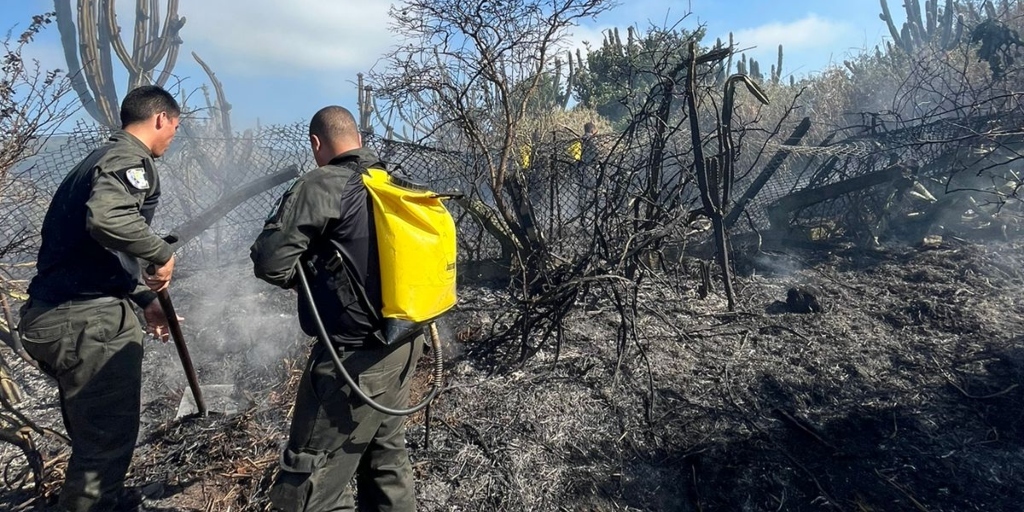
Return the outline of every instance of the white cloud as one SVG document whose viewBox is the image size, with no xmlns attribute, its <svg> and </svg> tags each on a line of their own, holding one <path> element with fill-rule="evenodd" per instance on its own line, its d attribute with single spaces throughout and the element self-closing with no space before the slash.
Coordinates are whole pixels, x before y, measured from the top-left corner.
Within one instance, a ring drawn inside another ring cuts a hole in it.
<svg viewBox="0 0 1024 512">
<path fill-rule="evenodd" d="M 796 50 L 827 46 L 846 37 L 853 31 L 853 27 L 843 23 L 821 18 L 814 14 L 808 14 L 804 18 L 786 23 L 776 22 L 734 32 L 734 40 L 739 48 L 757 47 L 760 51 L 774 51 L 780 43 L 787 49 Z"/>
<path fill-rule="evenodd" d="M 587 54 L 587 49 L 595 50 L 601 48 L 604 38 L 604 31 L 613 29 L 610 27 L 581 26 L 576 26 L 569 29 L 563 46 L 574 55 L 578 48 L 585 57 Z"/>
<path fill-rule="evenodd" d="M 389 3 L 372 0 L 353 1 L 293 0 L 287 2 L 276 0 L 181 0 L 178 13 L 188 19 L 180 34 L 185 42 L 184 50 L 193 49 L 216 69 L 225 69 L 253 75 L 268 74 L 280 75 L 282 71 L 318 73 L 369 69 L 396 41 L 388 26 Z M 122 25 L 130 25 L 131 18 L 126 17 Z"/>
<path fill-rule="evenodd" d="M 814 72 L 835 62 L 838 48 L 850 49 L 864 37 L 853 24 L 823 18 L 815 14 L 811 13 L 800 19 L 789 22 L 773 22 L 750 28 L 733 31 L 735 47 L 749 58 L 755 59 L 762 63 L 762 73 L 767 74 L 769 65 L 776 62 L 778 45 L 783 45 L 785 56 L 782 75 L 802 75 Z M 728 33 L 720 36 L 723 41 L 728 40 Z"/>
</svg>

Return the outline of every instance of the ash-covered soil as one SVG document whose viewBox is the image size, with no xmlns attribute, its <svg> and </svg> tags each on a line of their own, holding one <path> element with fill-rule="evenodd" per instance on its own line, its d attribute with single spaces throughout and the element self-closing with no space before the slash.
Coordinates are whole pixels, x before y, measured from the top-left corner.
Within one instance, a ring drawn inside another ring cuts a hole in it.
<svg viewBox="0 0 1024 512">
<path fill-rule="evenodd" d="M 599 299 L 583 300 L 564 326 L 566 337 L 558 349 L 552 344 L 521 366 L 517 341 L 498 344 L 489 336 L 496 324 L 507 321 L 510 304 L 504 291 L 478 286 L 462 286 L 460 307 L 442 321 L 447 356 L 445 389 L 426 414 L 409 419 L 409 443 L 416 470 L 421 511 L 611 511 L 804 510 L 965 511 L 1020 510 L 1024 497 L 1024 339 L 1021 332 L 1024 242 L 1005 242 L 982 246 L 949 240 L 939 249 L 850 250 L 824 254 L 762 254 L 752 259 L 752 272 L 738 278 L 739 313 L 729 314 L 720 295 L 697 299 L 697 280 L 687 276 L 651 276 L 639 292 L 635 334 L 623 348 L 616 343 L 620 313 Z M 202 384 L 233 384 L 245 405 L 243 414 L 174 421 L 178 400 L 187 387 L 172 345 L 147 342 L 144 428 L 128 480 L 149 495 L 147 510 L 266 510 L 265 491 L 286 433 L 289 409 L 308 340 L 297 331 L 293 294 L 258 283 L 243 264 L 217 269 L 181 272 L 172 289 Z M 45 425 L 61 430 L 52 387 L 20 362 L 14 364 L 28 398 L 22 410 Z M 805 314 L 790 313 L 783 304 L 792 286 L 814 291 L 824 311 Z M 45 493 L 53 494 L 66 455 L 54 441 L 42 440 L 49 470 Z M 46 510 L 25 490 L 0 496 L 0 507 Z M 425 392 L 429 360 L 424 360 L 416 389 Z M 18 466 L 14 450 L 3 447 L 0 456 Z"/>
</svg>

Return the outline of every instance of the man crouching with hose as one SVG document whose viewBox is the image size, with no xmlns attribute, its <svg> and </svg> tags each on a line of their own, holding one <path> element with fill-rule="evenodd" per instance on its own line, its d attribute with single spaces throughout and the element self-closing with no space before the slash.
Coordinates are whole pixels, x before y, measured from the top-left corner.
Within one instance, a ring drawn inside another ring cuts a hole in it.
<svg viewBox="0 0 1024 512">
<path fill-rule="evenodd" d="M 353 117 L 346 108 L 331 106 L 319 110 L 310 121 L 310 143 L 318 168 L 303 175 L 283 197 L 276 213 L 267 222 L 251 250 L 256 277 L 283 288 L 300 288 L 298 311 L 303 332 L 316 336 L 323 330 L 333 346 L 325 347 L 323 338 L 313 346 L 299 385 L 289 439 L 281 458 L 280 470 L 269 494 L 276 511 L 327 511 L 355 509 L 353 489 L 348 485 L 353 475 L 357 475 L 359 509 L 371 510 L 415 511 L 414 480 L 405 441 L 404 417 L 382 413 L 358 396 L 360 392 L 387 408 L 403 407 L 409 400 L 411 377 L 425 344 L 422 333 L 392 344 L 384 344 L 378 323 L 381 306 L 380 268 L 371 202 L 360 178 L 367 168 L 383 168 L 383 164 L 371 150 L 364 148 Z M 338 356 L 360 390 L 353 390 L 334 365 Z"/>
</svg>

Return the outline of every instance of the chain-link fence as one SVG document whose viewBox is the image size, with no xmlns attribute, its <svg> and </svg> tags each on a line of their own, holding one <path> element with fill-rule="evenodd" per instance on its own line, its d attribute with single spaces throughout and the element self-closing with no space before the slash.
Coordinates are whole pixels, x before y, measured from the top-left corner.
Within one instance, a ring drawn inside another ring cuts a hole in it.
<svg viewBox="0 0 1024 512">
<path fill-rule="evenodd" d="M 514 187 L 505 186 L 500 188 L 509 209 L 516 210 L 516 198 L 508 196 L 508 189 L 513 188 L 524 196 L 530 210 L 529 218 L 543 234 L 550 247 L 563 252 L 575 252 L 584 249 L 583 235 L 597 207 L 596 198 L 601 189 L 601 176 L 628 176 L 623 166 L 636 168 L 642 165 L 626 152 L 618 151 L 620 158 L 611 158 L 611 151 L 618 141 L 616 135 L 600 135 L 589 138 L 556 137 L 524 144 L 513 154 L 504 177 L 506 181 L 521 179 Z M 369 136 L 364 141 L 397 171 L 438 191 L 457 191 L 493 210 L 497 207 L 490 169 L 497 168 L 498 152 L 485 153 L 433 148 Z M 459 251 L 461 261 L 478 261 L 500 257 L 501 251 L 498 242 L 483 229 L 460 204 L 452 202 L 447 205 L 456 218 L 459 235 Z"/>
<path fill-rule="evenodd" d="M 650 140 L 607 133 L 589 139 L 553 137 L 522 146 L 509 163 L 506 179 L 520 178 L 516 188 L 526 201 L 507 196 L 509 188 L 500 189 L 507 206 L 514 210 L 528 204 L 529 216 L 550 250 L 569 259 L 591 249 L 594 226 L 613 214 L 625 235 L 644 218 L 644 208 L 658 208 L 662 219 L 682 216 L 700 204 L 692 173 L 692 152 L 685 132 L 665 140 L 660 153 L 653 153 Z M 302 172 L 314 168 L 305 124 L 263 127 L 229 138 L 208 134 L 195 127 L 184 128 L 167 154 L 158 161 L 162 190 L 161 202 L 153 225 L 156 232 L 167 233 L 212 206 L 240 187 L 294 165 Z M 65 174 L 111 135 L 107 131 L 83 124 L 68 134 L 52 139 L 44 151 L 15 170 L 0 194 L 0 246 L 9 249 L 0 255 L 0 273 L 23 284 L 33 273 L 32 263 L 38 250 L 38 234 L 51 196 Z M 823 186 L 886 167 L 894 150 L 881 148 L 878 141 L 868 139 L 866 149 L 848 150 L 857 143 L 816 149 L 806 140 L 800 148 L 767 145 L 760 156 L 742 151 L 737 167 L 751 171 L 736 178 L 734 200 L 745 193 L 774 156 L 788 153 L 744 209 L 745 213 L 734 225 L 734 231 L 769 228 L 767 211 L 780 199 L 799 190 Z M 458 191 L 491 209 L 497 205 L 490 182 L 496 155 L 413 144 L 367 135 L 363 140 L 397 171 L 440 192 Z M 249 197 L 181 250 L 180 265 L 186 268 L 247 263 L 248 249 L 290 181 Z M 856 226 L 863 211 L 885 207 L 870 202 L 887 200 L 887 194 L 869 189 L 866 193 L 844 195 L 801 210 L 790 219 L 794 226 L 811 226 L 825 221 Z M 448 204 L 457 221 L 461 263 L 497 258 L 501 253 L 499 242 L 456 202 Z M 949 151 L 949 145 L 903 145 L 900 158 L 934 159 Z M 684 229 L 668 237 L 681 236 Z"/>
<path fill-rule="evenodd" d="M 213 205 L 224 195 L 242 185 L 292 165 L 305 169 L 313 167 L 305 129 L 297 126 L 262 128 L 231 139 L 181 133 L 167 153 L 157 163 L 161 181 L 161 201 L 154 222 L 154 231 L 164 234 Z M 4 219 L 0 233 L 0 247 L 10 247 L 6 254 L 0 254 L 0 270 L 11 280 L 22 283 L 34 273 L 32 265 L 38 250 L 40 229 L 51 197 L 65 175 L 80 161 L 109 138 L 110 131 L 80 123 L 72 132 L 53 137 L 38 155 L 25 162 L 12 172 L 0 203 L 0 215 Z M 257 194 L 240 204 L 208 230 L 181 249 L 181 266 L 196 267 L 229 263 L 247 256 L 247 250 L 287 184 Z"/>
<path fill-rule="evenodd" d="M 306 125 L 262 127 L 231 138 L 205 134 L 200 129 L 184 127 L 168 152 L 157 163 L 161 181 L 161 199 L 153 229 L 163 235 L 207 209 L 239 187 L 294 165 L 303 173 L 315 167 L 309 147 Z M 52 138 L 46 148 L 13 172 L 0 199 L 0 246 L 10 249 L 0 255 L 0 271 L 10 280 L 23 284 L 33 273 L 32 265 L 38 250 L 40 229 L 51 197 L 66 173 L 110 137 L 110 131 L 81 123 L 71 132 Z M 524 169 L 525 185 L 538 222 L 558 240 L 568 240 L 582 228 L 582 210 L 597 167 L 597 147 L 602 143 L 599 139 L 585 144 L 578 138 L 539 143 L 530 149 L 530 156 L 510 163 Z M 489 195 L 483 161 L 486 156 L 394 141 L 368 134 L 364 142 L 399 172 L 438 191 L 460 191 L 493 206 L 494 198 Z M 248 249 L 290 182 L 251 196 L 180 250 L 179 266 L 197 268 L 247 261 Z M 448 205 L 457 221 L 462 262 L 498 257 L 498 244 L 454 201 Z"/>
</svg>

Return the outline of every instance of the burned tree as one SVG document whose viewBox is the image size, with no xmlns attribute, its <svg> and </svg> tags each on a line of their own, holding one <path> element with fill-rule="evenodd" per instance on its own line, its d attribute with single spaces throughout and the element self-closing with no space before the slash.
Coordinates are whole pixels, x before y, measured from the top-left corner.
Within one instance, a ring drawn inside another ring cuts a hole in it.
<svg viewBox="0 0 1024 512">
<path fill-rule="evenodd" d="M 735 177 L 735 152 L 732 129 L 732 123 L 736 83 L 742 83 L 763 104 L 770 102 L 763 91 L 748 76 L 739 74 L 729 77 L 725 82 L 721 115 L 717 125 L 718 154 L 704 158 L 696 96 L 697 87 L 696 74 L 698 59 L 694 42 L 689 49 L 686 98 L 691 124 L 691 133 L 694 151 L 694 164 L 703 206 L 698 212 L 710 219 L 714 230 L 717 257 L 730 310 L 735 310 L 735 300 L 729 256 L 729 247 L 725 222 L 725 212 L 729 205 Z M 719 60 L 725 55 L 713 55 Z"/>
<path fill-rule="evenodd" d="M 527 268 L 542 269 L 553 264 L 524 189 L 526 181 L 523 171 L 515 165 L 520 127 L 529 112 L 529 105 L 547 73 L 554 71 L 557 52 L 567 36 L 566 30 L 580 20 L 598 15 L 612 6 L 601 0 L 582 0 L 559 2 L 528 0 L 503 4 L 460 1 L 415 0 L 393 8 L 392 15 L 399 31 L 411 41 L 389 56 L 390 70 L 375 75 L 377 90 L 393 107 L 414 106 L 430 117 L 427 122 L 433 129 L 429 139 L 456 141 L 473 152 L 478 159 L 479 177 L 486 181 L 487 202 L 478 194 L 471 194 L 463 206 L 493 229 L 490 234 L 503 240 L 502 245 L 514 251 L 510 256 Z"/>
<path fill-rule="evenodd" d="M 511 308 L 505 335 L 520 342 L 519 361 L 537 353 L 550 339 L 559 344 L 565 328 L 561 321 L 581 300 L 604 301 L 620 312 L 619 353 L 625 357 L 627 345 L 637 345 L 637 312 L 643 309 L 640 283 L 659 278 L 666 241 L 686 239 L 688 214 L 696 210 L 717 221 L 724 279 L 730 276 L 724 218 L 732 201 L 733 161 L 746 135 L 733 139 L 733 131 L 755 120 L 757 107 L 744 106 L 744 115 L 733 116 L 734 88 L 742 79 L 755 92 L 760 90 L 747 78 L 715 83 L 721 61 L 731 56 L 732 48 L 696 49 L 704 29 L 652 28 L 645 33 L 629 29 L 627 42 L 606 34 L 606 44 L 599 53 L 578 58 L 574 83 L 577 92 L 599 85 L 626 99 L 620 106 L 623 119 L 608 119 L 613 129 L 594 138 L 596 150 L 586 159 L 575 156 L 571 149 L 579 137 L 559 139 L 554 132 L 531 138 L 533 127 L 526 117 L 539 117 L 530 100 L 545 86 L 545 76 L 557 76 L 557 64 L 535 56 L 552 56 L 558 34 L 570 21 L 599 12 L 604 5 L 596 2 L 544 3 L 523 1 L 494 12 L 459 2 L 418 2 L 394 9 L 399 24 L 416 41 L 389 56 L 394 71 L 374 74 L 374 91 L 384 106 L 426 133 L 421 142 L 438 146 L 470 148 L 463 156 L 472 172 L 463 177 L 467 199 L 459 204 L 499 246 L 507 264 L 512 264 L 516 307 Z M 597 73 L 612 62 L 624 72 L 609 74 L 611 82 L 598 84 Z M 522 140 L 533 140 L 529 162 L 519 157 Z M 708 164 L 694 146 L 713 148 Z M 743 165 L 755 165 L 759 151 L 750 151 Z M 770 139 L 778 133 L 778 127 L 753 137 Z M 722 99 L 728 98 L 728 112 L 718 113 Z M 693 109 L 682 100 L 688 93 L 693 98 Z M 592 96 L 592 108 L 605 96 Z M 736 307 L 728 286 L 729 308 Z"/>
<path fill-rule="evenodd" d="M 412 0 L 391 9 L 396 28 L 409 42 L 387 57 L 390 69 L 374 75 L 375 89 L 389 109 L 398 111 L 430 130 L 421 142 L 450 144 L 465 148 L 472 171 L 462 179 L 472 185 L 458 207 L 471 215 L 502 249 L 502 259 L 516 277 L 520 314 L 516 327 L 522 342 L 521 360 L 544 344 L 550 335 L 560 333 L 560 317 L 573 305 L 578 289 L 559 287 L 567 278 L 570 263 L 553 251 L 530 193 L 529 167 L 521 166 L 520 145 L 529 135 L 526 121 L 546 87 L 565 88 L 553 82 L 562 65 L 559 57 L 571 26 L 609 10 L 613 3 L 602 0 L 518 0 L 504 3 L 478 2 L 463 0 Z M 536 324 L 549 326 L 539 343 L 530 343 L 530 334 Z"/>
<path fill-rule="evenodd" d="M 219 200 L 223 201 L 240 190 L 239 175 L 241 169 L 248 169 L 260 164 L 255 163 L 256 147 L 252 130 L 246 130 L 240 134 L 235 132 L 232 127 L 231 110 L 232 106 L 228 101 L 224 86 L 207 63 L 193 51 L 192 56 L 205 72 L 213 89 L 213 94 L 205 83 L 201 88 L 204 104 L 196 107 L 183 102 L 182 108 L 192 113 L 180 124 L 180 132 L 185 142 L 180 153 L 185 181 L 191 183 L 205 181 L 211 184 Z M 175 198 L 187 216 L 196 215 L 203 202 L 196 195 L 196 187 L 187 187 L 183 194 L 178 194 Z M 214 228 L 214 244 L 218 253 L 222 238 L 221 228 L 218 223 Z M 252 190 L 254 196 L 266 189 Z"/>
</svg>

